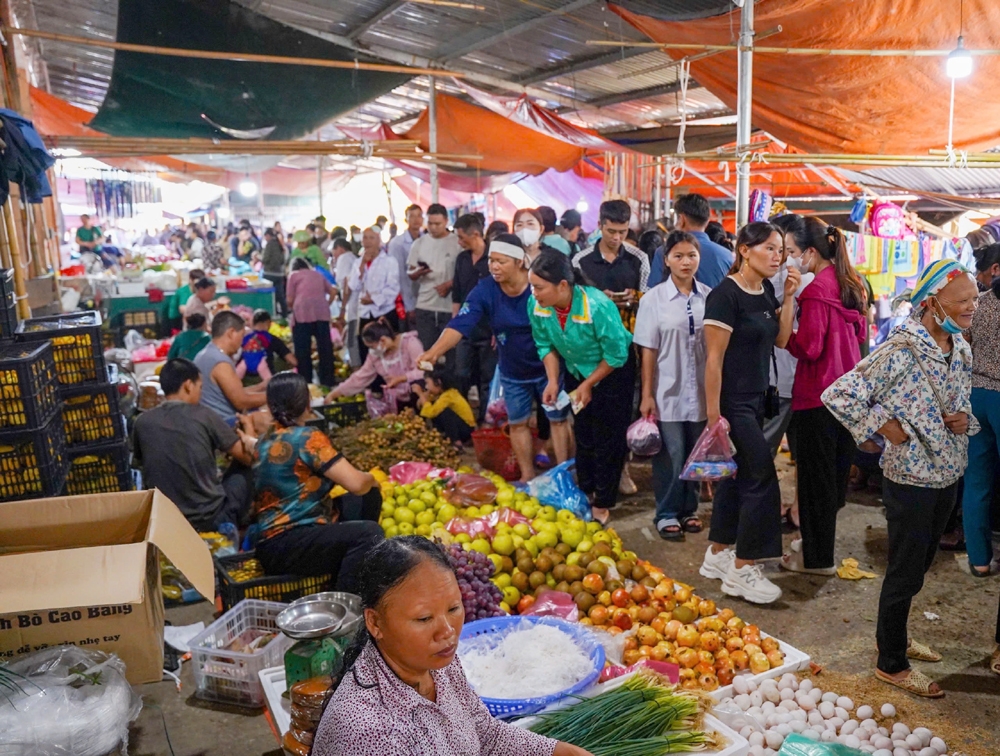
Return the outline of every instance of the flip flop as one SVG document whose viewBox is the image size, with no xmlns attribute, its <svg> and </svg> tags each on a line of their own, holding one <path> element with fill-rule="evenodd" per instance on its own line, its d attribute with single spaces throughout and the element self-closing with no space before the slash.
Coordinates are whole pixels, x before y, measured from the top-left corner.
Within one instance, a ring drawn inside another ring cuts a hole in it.
<svg viewBox="0 0 1000 756">
<path fill-rule="evenodd" d="M 907 648 L 906 654 L 908 658 L 921 661 L 930 662 L 939 662 L 943 659 L 942 655 L 924 644 L 911 640 Z"/>
<path fill-rule="evenodd" d="M 990 670 L 995 674 L 1000 675 L 1000 644 L 994 651 L 991 657 L 989 665 Z"/>
<path fill-rule="evenodd" d="M 915 695 L 922 697 L 935 699 L 944 697 L 946 693 L 942 690 L 933 693 L 930 688 L 933 681 L 921 672 L 915 669 L 911 669 L 908 676 L 901 680 L 896 681 L 876 668 L 875 677 L 881 681 Z"/>
<path fill-rule="evenodd" d="M 700 533 L 703 529 L 703 522 L 696 516 L 683 517 L 680 523 L 685 533 Z"/>
</svg>

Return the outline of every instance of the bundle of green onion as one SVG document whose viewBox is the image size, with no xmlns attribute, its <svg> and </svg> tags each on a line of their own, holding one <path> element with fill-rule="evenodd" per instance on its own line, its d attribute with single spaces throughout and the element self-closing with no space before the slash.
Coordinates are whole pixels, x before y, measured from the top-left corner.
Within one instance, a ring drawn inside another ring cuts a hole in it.
<svg viewBox="0 0 1000 756">
<path fill-rule="evenodd" d="M 615 689 L 555 711 L 539 715 L 539 720 L 529 728 L 534 732 L 584 748 L 597 756 L 661 756 L 665 754 L 691 752 L 719 745 L 714 737 L 698 730 L 706 704 L 705 697 L 696 692 L 679 690 L 662 684 L 652 676 L 638 674 Z"/>
</svg>

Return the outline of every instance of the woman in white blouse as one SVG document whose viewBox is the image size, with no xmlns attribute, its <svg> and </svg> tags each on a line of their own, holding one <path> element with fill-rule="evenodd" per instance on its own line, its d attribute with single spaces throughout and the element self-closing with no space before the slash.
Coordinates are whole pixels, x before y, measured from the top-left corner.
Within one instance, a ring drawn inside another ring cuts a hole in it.
<svg viewBox="0 0 1000 756">
<path fill-rule="evenodd" d="M 678 480 L 683 466 L 705 425 L 706 415 L 704 376 L 706 354 L 703 325 L 706 298 L 711 288 L 694 279 L 700 260 L 700 247 L 696 238 L 684 231 L 673 231 L 664 243 L 665 280 L 640 299 L 633 342 L 641 348 L 642 416 L 657 418 L 663 443 L 660 451 L 652 460 L 654 490 L 656 501 L 654 523 L 662 539 L 683 541 L 685 532 L 698 533 L 704 527 L 696 515 L 698 503 L 698 483 Z"/>
</svg>

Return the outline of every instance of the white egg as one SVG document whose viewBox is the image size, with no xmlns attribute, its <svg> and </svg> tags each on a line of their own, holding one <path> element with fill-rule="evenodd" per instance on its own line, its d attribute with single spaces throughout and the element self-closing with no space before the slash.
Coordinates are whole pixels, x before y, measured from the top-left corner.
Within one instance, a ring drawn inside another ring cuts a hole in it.
<svg viewBox="0 0 1000 756">
<path fill-rule="evenodd" d="M 790 713 L 800 709 L 798 703 L 793 700 L 782 701 L 779 705 L 779 709 L 784 710 Z"/>
<path fill-rule="evenodd" d="M 835 716 L 827 721 L 828 726 L 833 727 L 835 730 L 840 731 L 844 724 L 844 720 L 839 716 Z"/>
<path fill-rule="evenodd" d="M 774 702 L 769 701 L 765 701 L 761 706 L 762 711 L 765 715 L 769 715 L 774 713 L 776 707 Z"/>
<path fill-rule="evenodd" d="M 892 750 L 882 748 L 874 751 L 873 756 L 893 756 Z"/>
<path fill-rule="evenodd" d="M 790 734 L 793 730 L 790 724 L 779 724 L 774 730 L 779 733 L 784 737 Z"/>
<path fill-rule="evenodd" d="M 763 752 L 764 756 L 776 756 L 776 752 L 772 749 L 765 747 Z"/>
<path fill-rule="evenodd" d="M 861 743 L 860 750 L 865 753 L 869 754 L 873 754 L 876 750 L 872 745 L 865 743 Z"/>
<path fill-rule="evenodd" d="M 789 713 L 779 710 L 774 715 L 776 719 L 777 724 L 786 724 L 790 721 L 791 717 Z"/>
<path fill-rule="evenodd" d="M 888 737 L 882 736 L 871 739 L 872 744 L 876 746 L 877 749 L 884 750 L 890 750 L 890 752 L 893 747 L 893 743 Z"/>
<path fill-rule="evenodd" d="M 939 756 L 938 752 L 933 747 L 927 746 L 920 750 L 917 756 Z"/>
<path fill-rule="evenodd" d="M 799 702 L 800 708 L 808 712 L 816 709 L 816 703 L 811 696 L 805 695 Z"/>
<path fill-rule="evenodd" d="M 932 737 L 929 745 L 935 749 L 938 753 L 942 755 L 947 753 L 947 747 L 945 741 L 937 737 Z"/>
<path fill-rule="evenodd" d="M 759 732 L 753 732 L 747 739 L 751 746 L 763 746 L 764 742 L 764 737 L 763 733 Z"/>
<path fill-rule="evenodd" d="M 815 688 L 808 692 L 813 701 L 818 704 L 823 700 L 823 691 L 817 688 Z"/>
<path fill-rule="evenodd" d="M 798 688 L 798 679 L 794 674 L 790 673 L 786 673 L 780 678 L 779 686 L 784 684 L 785 685 L 792 688 L 793 690 Z"/>
<path fill-rule="evenodd" d="M 914 749 L 919 749 L 923 747 L 923 744 L 920 737 L 914 734 L 910 734 L 905 737 L 905 740 L 909 748 Z"/>
<path fill-rule="evenodd" d="M 788 725 L 792 732 L 799 733 L 803 733 L 805 729 L 807 729 L 805 722 L 796 719 L 792 721 Z"/>
<path fill-rule="evenodd" d="M 820 736 L 820 740 L 824 742 L 832 742 L 836 741 L 837 737 L 836 733 L 831 730 L 824 730 Z"/>
<path fill-rule="evenodd" d="M 759 745 L 751 745 L 749 752 L 750 756 L 764 756 L 764 750 L 763 746 Z"/>
<path fill-rule="evenodd" d="M 845 721 L 850 718 L 848 711 L 839 705 L 835 707 L 835 716 Z"/>
<path fill-rule="evenodd" d="M 808 713 L 801 709 L 798 709 L 792 712 L 791 712 L 793 719 L 803 722 L 807 722 L 808 718 Z"/>
<path fill-rule="evenodd" d="M 872 717 L 874 712 L 871 706 L 863 705 L 858 708 L 856 714 L 859 720 L 866 720 Z"/>
<path fill-rule="evenodd" d="M 767 746 L 772 749 L 776 750 L 780 748 L 784 739 L 782 735 L 776 731 L 773 730 L 766 733 L 765 738 Z"/>
<path fill-rule="evenodd" d="M 777 722 L 774 714 L 770 714 L 772 715 L 766 717 L 765 723 L 765 727 L 770 728 L 776 726 Z"/>
<path fill-rule="evenodd" d="M 861 742 L 859 738 L 851 734 L 847 734 L 847 735 L 843 737 L 843 744 L 848 747 L 857 749 L 861 747 Z"/>
<path fill-rule="evenodd" d="M 751 678 L 747 678 L 748 691 L 752 692 L 758 690 L 758 685 L 757 681 Z"/>
<path fill-rule="evenodd" d="M 889 737 L 889 730 L 888 730 L 884 727 L 878 727 L 878 732 L 882 735 L 886 737 Z"/>
<path fill-rule="evenodd" d="M 822 694 L 821 700 L 825 702 L 829 702 L 834 703 L 837 701 L 838 697 L 837 693 L 830 692 L 826 692 Z"/>
<path fill-rule="evenodd" d="M 745 712 L 750 708 L 751 704 L 749 696 L 745 694 L 741 694 L 734 697 L 734 702 L 741 710 Z"/>
<path fill-rule="evenodd" d="M 841 729 L 841 733 L 847 735 L 851 734 L 858 729 L 859 723 L 853 719 L 849 719 L 845 721 Z"/>
<path fill-rule="evenodd" d="M 852 711 L 854 708 L 854 702 L 849 698 L 845 696 L 842 696 L 837 699 L 836 704 L 840 707 L 848 711 Z"/>
<path fill-rule="evenodd" d="M 893 756 L 911 756 L 911 753 L 909 749 L 904 747 L 896 747 L 893 751 Z"/>
<path fill-rule="evenodd" d="M 928 728 L 922 727 L 918 727 L 913 729 L 913 734 L 917 736 L 921 739 L 922 746 L 925 747 L 929 746 L 932 733 Z"/>
<path fill-rule="evenodd" d="M 905 724 L 901 722 L 893 723 L 892 731 L 901 733 L 904 737 L 907 735 L 911 734 L 909 727 Z"/>
<path fill-rule="evenodd" d="M 760 708 L 758 707 L 751 706 L 747 711 L 748 716 L 758 719 L 762 718 L 763 714 Z"/>
<path fill-rule="evenodd" d="M 865 728 L 873 731 L 877 731 L 878 727 L 877 722 L 873 719 L 867 718 L 861 722 L 861 726 Z"/>
<path fill-rule="evenodd" d="M 807 692 L 811 690 L 814 686 L 812 680 L 806 679 L 800 682 L 797 689 Z"/>
<path fill-rule="evenodd" d="M 782 701 L 794 700 L 795 691 L 790 687 L 782 687 L 779 692 L 779 696 Z"/>
<path fill-rule="evenodd" d="M 748 724 L 741 728 L 739 732 L 740 736 L 746 739 L 753 730 L 753 728 Z"/>
<path fill-rule="evenodd" d="M 881 707 L 880 711 L 883 717 L 894 717 L 896 714 L 896 709 L 892 704 L 888 703 L 884 703 Z"/>
<path fill-rule="evenodd" d="M 808 716 L 808 721 L 811 727 L 817 728 L 822 727 L 824 722 L 824 719 L 821 714 L 817 711 L 811 711 Z"/>
<path fill-rule="evenodd" d="M 752 705 L 758 707 L 762 706 L 763 701 L 763 697 L 760 691 L 754 691 L 750 693 L 750 698 Z"/>
<path fill-rule="evenodd" d="M 892 739 L 894 749 L 902 748 L 908 750 L 909 747 L 905 739 L 898 739 Z"/>
<path fill-rule="evenodd" d="M 734 692 L 738 694 L 745 694 L 749 693 L 749 688 L 745 677 L 738 676 L 734 678 L 732 683 Z"/>
<path fill-rule="evenodd" d="M 819 735 L 815 729 L 808 728 L 802 732 L 803 737 L 808 738 L 812 740 L 819 740 Z"/>
<path fill-rule="evenodd" d="M 835 707 L 832 702 L 825 700 L 820 703 L 818 708 L 824 719 L 829 719 L 833 717 L 835 713 Z"/>
</svg>

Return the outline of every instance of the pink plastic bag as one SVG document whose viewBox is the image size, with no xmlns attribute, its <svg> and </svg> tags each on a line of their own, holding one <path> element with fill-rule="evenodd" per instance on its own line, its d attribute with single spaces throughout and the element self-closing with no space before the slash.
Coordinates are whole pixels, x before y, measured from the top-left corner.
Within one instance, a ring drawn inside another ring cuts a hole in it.
<svg viewBox="0 0 1000 756">
<path fill-rule="evenodd" d="M 577 622 L 579 617 L 579 610 L 574 600 L 569 594 L 558 591 L 547 591 L 540 596 L 529 608 L 522 612 L 522 616 L 528 615 L 539 616 L 553 616 L 571 622 Z"/>
<path fill-rule="evenodd" d="M 480 506 L 494 503 L 498 492 L 495 483 L 481 476 L 473 474 L 458 474 L 449 480 L 444 491 L 444 496 L 453 504 L 461 507 Z"/>
<path fill-rule="evenodd" d="M 603 683 L 645 667 L 666 677 L 674 684 L 679 683 L 679 666 L 673 663 L 657 661 L 652 659 L 643 659 L 630 666 L 614 665 L 607 665 L 601 672 L 598 682 Z"/>
<path fill-rule="evenodd" d="M 533 535 L 536 531 L 531 526 L 531 521 L 527 517 L 513 509 L 506 507 L 502 507 L 495 510 L 486 518 L 488 523 L 494 528 L 501 522 L 505 523 L 511 526 L 522 524 L 528 525 L 529 529 Z"/>
<path fill-rule="evenodd" d="M 657 421 L 652 416 L 641 417 L 629 426 L 626 437 L 629 450 L 638 456 L 654 456 L 661 450 L 662 444 Z"/>
<path fill-rule="evenodd" d="M 437 468 L 433 464 L 424 462 L 400 462 L 389 468 L 390 479 L 395 483 L 406 485 L 426 479 L 446 479 L 454 476 L 455 472 L 449 468 Z"/>
<path fill-rule="evenodd" d="M 735 449 L 729 436 L 729 423 L 721 416 L 714 425 L 705 428 L 688 458 L 680 476 L 681 480 L 699 481 L 708 480 L 719 480 L 733 476 L 737 471 L 737 466 L 734 460 Z"/>
<path fill-rule="evenodd" d="M 376 418 L 397 413 L 397 398 L 394 392 L 390 391 L 386 391 L 379 395 L 375 394 L 370 390 L 365 390 L 366 405 L 371 418 Z"/>
<path fill-rule="evenodd" d="M 496 531 L 488 522 L 487 518 L 476 518 L 454 517 L 445 524 L 445 529 L 453 535 L 464 533 L 473 539 L 481 536 L 491 541 L 496 534 Z"/>
</svg>

